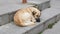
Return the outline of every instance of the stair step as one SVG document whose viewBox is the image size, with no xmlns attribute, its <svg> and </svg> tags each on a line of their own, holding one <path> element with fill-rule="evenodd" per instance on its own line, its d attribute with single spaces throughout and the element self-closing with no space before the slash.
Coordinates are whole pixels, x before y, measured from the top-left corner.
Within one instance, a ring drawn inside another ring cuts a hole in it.
<svg viewBox="0 0 60 34">
<path fill-rule="evenodd" d="M 26 0 L 28 1 L 27 5 L 28 4 L 38 5 L 40 7 L 37 7 L 41 10 L 45 9 L 49 7 L 50 7 L 50 1 L 48 0 Z M 22 0 L 7 0 L 3 1 L 5 0 L 0 0 L 0 5 L 9 5 L 14 4 L 12 5 L 17 4 L 21 4 Z"/>
<path fill-rule="evenodd" d="M 4 24 L 10 23 L 11 21 L 13 21 L 13 16 L 17 10 L 19 9 L 25 8 L 31 6 L 37 7 L 38 9 L 39 5 L 41 5 L 41 8 L 45 7 L 44 8 L 47 8 L 46 5 L 50 5 L 46 3 L 47 2 L 49 3 L 49 0 L 45 1 L 42 2 L 42 0 L 39 0 L 40 2 L 37 3 L 34 3 L 38 5 L 38 7 L 35 5 L 30 4 L 30 2 L 28 4 L 22 4 L 20 3 L 20 4 L 12 3 L 12 4 L 11 3 L 10 4 L 6 1 L 5 2 L 7 2 L 7 4 L 5 5 L 3 1 L 2 5 L 0 6 L 0 25 L 4 25 Z M 35 1 L 35 2 L 37 2 Z M 40 3 L 38 4 L 38 3 Z M 11 1 L 10 2 L 11 2 Z M 45 4 L 44 3 L 45 3 Z M 44 6 L 43 6 L 44 5 Z M 41 10 L 42 10 L 42 9 Z"/>
<path fill-rule="evenodd" d="M 59 34 L 60 32 L 60 19 L 56 24 L 55 23 L 51 29 L 46 29 L 45 32 L 44 30 L 42 34 Z"/>
<path fill-rule="evenodd" d="M 13 20 L 12 19 L 12 18 L 14 14 L 16 11 L 17 10 L 23 8 L 25 8 L 31 6 L 35 6 L 33 5 L 25 5 L 27 4 L 23 5 L 18 5 L 14 4 L 16 5 L 10 5 L 6 6 L 8 5 L 4 6 L 0 6 L 1 7 L 0 10 L 0 25 L 3 25 Z"/>
<path fill-rule="evenodd" d="M 37 5 L 39 10 L 43 10 L 50 7 L 50 0 L 28 0 L 29 3 L 32 3 L 33 6 L 34 4 Z"/>
<path fill-rule="evenodd" d="M 15 25 L 14 22 L 13 22 L 0 26 L 0 34 L 37 34 L 47 28 L 48 24 L 54 23 L 58 21 L 59 20 L 60 20 L 60 15 L 58 14 L 60 14 L 59 9 L 51 8 L 47 9 L 46 9 L 41 12 L 42 13 L 41 16 L 41 22 L 37 23 L 35 23 L 37 24 L 33 26 L 21 27 Z M 58 19 L 58 18 L 59 18 L 59 19 Z"/>
</svg>

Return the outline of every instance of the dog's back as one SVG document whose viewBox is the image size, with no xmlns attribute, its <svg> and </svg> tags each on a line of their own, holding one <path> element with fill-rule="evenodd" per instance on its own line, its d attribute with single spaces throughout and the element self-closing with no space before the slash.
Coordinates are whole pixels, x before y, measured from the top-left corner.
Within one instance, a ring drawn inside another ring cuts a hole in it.
<svg viewBox="0 0 60 34">
<path fill-rule="evenodd" d="M 31 10 L 29 8 L 26 8 L 26 9 L 21 9 L 16 12 L 16 14 L 14 15 L 14 21 L 17 25 L 19 25 L 19 26 L 26 26 L 27 25 L 35 24 L 30 21 L 32 20 L 33 16 L 32 16 Z M 31 23 L 30 22 L 31 22 Z"/>
<path fill-rule="evenodd" d="M 16 14 L 14 15 L 14 22 L 15 22 L 15 24 L 19 25 L 19 26 L 28 26 L 28 25 L 32 25 L 35 24 L 36 21 L 35 17 L 38 18 L 37 15 L 40 16 L 40 11 L 37 9 L 33 7 L 28 7 L 28 8 L 21 9 L 17 11 Z M 32 14 L 35 13 L 34 15 Z M 34 12 L 33 12 L 34 11 Z M 35 12 L 36 12 L 36 13 Z"/>
</svg>

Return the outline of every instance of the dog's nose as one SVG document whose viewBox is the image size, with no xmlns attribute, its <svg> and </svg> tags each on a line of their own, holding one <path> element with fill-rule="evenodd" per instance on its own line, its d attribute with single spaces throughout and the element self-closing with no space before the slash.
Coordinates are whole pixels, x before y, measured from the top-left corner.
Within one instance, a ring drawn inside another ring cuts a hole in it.
<svg viewBox="0 0 60 34">
<path fill-rule="evenodd" d="M 40 22 L 40 18 L 39 18 L 35 20 L 37 21 L 35 22 Z"/>
</svg>

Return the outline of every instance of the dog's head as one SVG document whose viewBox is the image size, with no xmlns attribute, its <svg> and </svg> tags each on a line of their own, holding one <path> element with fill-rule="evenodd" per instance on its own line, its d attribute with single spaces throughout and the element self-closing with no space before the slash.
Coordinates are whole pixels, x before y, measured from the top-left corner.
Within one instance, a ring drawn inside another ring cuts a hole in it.
<svg viewBox="0 0 60 34">
<path fill-rule="evenodd" d="M 35 19 L 38 19 L 40 17 L 40 13 L 38 12 L 33 11 L 32 13 Z"/>
<path fill-rule="evenodd" d="M 41 13 L 37 8 L 31 7 L 30 8 L 32 12 L 33 17 L 36 19 L 36 22 L 40 22 L 40 19 Z"/>
<path fill-rule="evenodd" d="M 31 7 L 32 13 L 35 19 L 38 19 L 41 15 L 41 13 L 37 8 Z"/>
</svg>

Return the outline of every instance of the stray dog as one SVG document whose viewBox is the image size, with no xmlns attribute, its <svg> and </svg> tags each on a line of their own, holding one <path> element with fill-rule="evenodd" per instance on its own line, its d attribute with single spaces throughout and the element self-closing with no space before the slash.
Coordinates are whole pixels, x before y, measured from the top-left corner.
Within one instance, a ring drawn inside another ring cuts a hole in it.
<svg viewBox="0 0 60 34">
<path fill-rule="evenodd" d="M 17 25 L 21 26 L 25 26 L 34 25 L 36 21 L 36 19 L 38 19 L 39 18 L 41 14 L 39 10 L 36 8 L 32 7 L 28 7 L 26 8 L 20 9 L 15 13 L 14 18 L 14 23 Z"/>
</svg>

